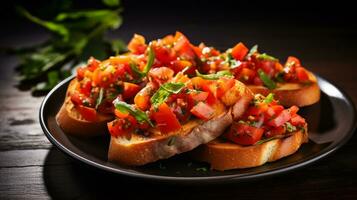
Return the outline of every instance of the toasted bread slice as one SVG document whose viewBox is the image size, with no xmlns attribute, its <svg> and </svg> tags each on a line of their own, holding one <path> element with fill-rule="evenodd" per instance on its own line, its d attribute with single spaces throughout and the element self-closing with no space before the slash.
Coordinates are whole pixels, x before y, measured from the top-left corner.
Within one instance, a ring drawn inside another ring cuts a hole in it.
<svg viewBox="0 0 357 200">
<path fill-rule="evenodd" d="M 311 81 L 311 83 L 304 84 L 294 83 L 288 83 L 278 84 L 277 88 L 273 90 L 270 90 L 264 86 L 248 85 L 248 87 L 253 93 L 257 94 L 261 94 L 266 96 L 270 93 L 275 93 L 275 99 L 279 100 L 280 103 L 285 106 L 290 106 L 295 105 L 301 107 L 311 105 L 319 101 L 320 97 L 320 90 L 317 81 L 316 77 L 309 71 L 309 78 Z"/>
<path fill-rule="evenodd" d="M 64 132 L 72 135 L 84 137 L 91 137 L 108 133 L 105 131 L 107 126 L 106 123 L 112 120 L 115 116 L 105 114 L 97 113 L 97 120 L 93 122 L 94 121 L 89 121 L 85 120 L 77 110 L 75 106 L 72 102 L 70 98 L 71 92 L 74 91 L 78 83 L 79 82 L 75 79 L 70 82 L 67 90 L 65 99 L 63 104 L 56 116 L 56 120 L 59 125 Z"/>
<path fill-rule="evenodd" d="M 308 136 L 307 129 L 304 131 L 297 131 L 293 133 L 288 137 L 278 139 L 274 139 L 261 144 L 254 145 L 248 146 L 244 146 L 240 145 L 220 139 L 217 139 L 210 142 L 195 149 L 191 154 L 193 158 L 200 161 L 207 162 L 211 164 L 211 168 L 217 170 L 221 171 L 225 170 L 247 168 L 260 166 L 268 162 L 272 162 L 295 153 L 300 147 L 304 143 L 308 142 Z"/>
</svg>

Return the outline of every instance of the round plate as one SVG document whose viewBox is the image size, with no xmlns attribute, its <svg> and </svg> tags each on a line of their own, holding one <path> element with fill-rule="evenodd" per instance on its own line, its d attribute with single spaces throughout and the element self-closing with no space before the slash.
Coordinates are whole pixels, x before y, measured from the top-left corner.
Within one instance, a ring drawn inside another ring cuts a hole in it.
<svg viewBox="0 0 357 200">
<path fill-rule="evenodd" d="M 318 77 L 318 82 L 322 92 L 320 102 L 314 105 L 301 109 L 300 114 L 305 117 L 309 125 L 309 142 L 302 145 L 300 149 L 295 154 L 271 163 L 258 167 L 246 169 L 222 171 L 209 170 L 209 164 L 193 161 L 187 153 L 178 155 L 168 159 L 159 161 L 140 167 L 130 167 L 118 165 L 107 161 L 107 152 L 109 144 L 109 133 L 105 136 L 89 139 L 77 138 L 66 134 L 61 130 L 56 121 L 55 117 L 63 102 L 68 84 L 73 77 L 69 77 L 58 85 L 45 97 L 40 108 L 40 120 L 41 126 L 45 134 L 52 143 L 61 150 L 75 159 L 104 170 L 124 175 L 160 181 L 187 183 L 211 183 L 240 181 L 258 178 L 285 172 L 301 167 L 316 161 L 335 151 L 349 140 L 355 129 L 355 124 L 356 114 L 354 105 L 345 93 L 325 79 Z"/>
</svg>

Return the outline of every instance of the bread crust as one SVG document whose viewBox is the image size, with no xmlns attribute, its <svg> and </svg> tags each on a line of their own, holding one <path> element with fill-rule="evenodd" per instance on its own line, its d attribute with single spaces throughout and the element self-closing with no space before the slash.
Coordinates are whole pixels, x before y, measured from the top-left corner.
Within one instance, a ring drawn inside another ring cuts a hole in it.
<svg viewBox="0 0 357 200">
<path fill-rule="evenodd" d="M 210 142 L 197 148 L 191 152 L 191 156 L 196 160 L 207 162 L 211 164 L 211 168 L 217 170 L 221 171 L 233 169 L 238 169 L 254 167 L 260 166 L 268 162 L 272 162 L 295 153 L 300 147 L 304 143 L 308 142 L 308 134 L 305 128 L 306 132 L 300 131 L 296 131 L 290 136 L 285 138 L 275 139 L 266 142 L 258 145 L 244 146 L 224 141 L 221 139 L 217 139 Z"/>
<path fill-rule="evenodd" d="M 65 133 L 76 136 L 83 137 L 91 137 L 105 134 L 107 129 L 107 122 L 111 121 L 115 116 L 97 113 L 97 120 L 94 122 L 85 120 L 81 115 L 76 109 L 70 98 L 72 92 L 76 87 L 79 82 L 75 79 L 70 82 L 67 90 L 66 95 L 64 102 L 56 116 L 56 120 L 58 124 Z"/>
<path fill-rule="evenodd" d="M 247 85 L 252 92 L 256 94 L 261 94 L 266 96 L 270 93 L 275 93 L 275 99 L 279 100 L 280 103 L 284 106 L 290 106 L 295 105 L 301 107 L 311 105 L 319 101 L 320 97 L 320 89 L 317 83 L 316 77 L 309 71 L 309 78 L 312 82 L 307 84 L 292 83 L 288 83 L 278 84 L 277 88 L 273 90 L 269 90 L 269 89 L 263 86 Z"/>
</svg>

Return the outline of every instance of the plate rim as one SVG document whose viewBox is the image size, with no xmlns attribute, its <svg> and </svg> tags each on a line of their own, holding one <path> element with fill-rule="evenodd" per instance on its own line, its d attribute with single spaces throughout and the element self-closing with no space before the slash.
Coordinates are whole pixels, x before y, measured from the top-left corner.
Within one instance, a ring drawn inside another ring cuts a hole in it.
<svg viewBox="0 0 357 200">
<path fill-rule="evenodd" d="M 44 111 L 46 104 L 53 93 L 63 85 L 73 79 L 75 75 L 70 76 L 59 83 L 48 93 L 41 103 L 39 111 L 39 122 L 44 133 L 50 142 L 64 153 L 68 155 L 72 158 L 99 169 L 122 175 L 149 180 L 153 180 L 163 182 L 188 183 L 192 184 L 199 183 L 237 182 L 256 179 L 285 173 L 289 171 L 308 166 L 309 165 L 333 153 L 347 143 L 353 135 L 357 127 L 356 118 L 356 108 L 350 96 L 339 86 L 327 79 L 315 74 L 318 80 L 324 81 L 336 87 L 343 96 L 346 101 L 352 108 L 353 119 L 352 120 L 353 124 L 344 138 L 337 143 L 324 149 L 316 155 L 311 155 L 302 160 L 264 172 L 258 173 L 251 172 L 241 176 L 238 174 L 234 174 L 218 176 L 208 176 L 204 177 L 199 176 L 195 177 L 167 176 L 156 175 L 139 172 L 133 172 L 101 164 L 86 158 L 70 150 L 53 136 L 46 125 Z"/>
</svg>

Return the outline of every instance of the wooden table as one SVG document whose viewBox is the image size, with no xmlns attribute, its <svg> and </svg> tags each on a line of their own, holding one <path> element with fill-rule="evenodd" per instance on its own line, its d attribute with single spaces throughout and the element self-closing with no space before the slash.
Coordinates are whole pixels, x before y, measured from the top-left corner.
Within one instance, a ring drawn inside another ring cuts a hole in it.
<svg viewBox="0 0 357 200">
<path fill-rule="evenodd" d="M 316 163 L 301 169 L 285 174 L 251 182 L 225 185 L 195 186 L 164 185 L 156 183 L 133 179 L 100 171 L 74 161 L 51 145 L 40 128 L 38 117 L 38 110 L 43 97 L 32 97 L 29 91 L 20 91 L 15 88 L 16 82 L 14 68 L 18 62 L 17 58 L 6 55 L 1 55 L 0 92 L 0 199 L 16 198 L 35 199 L 75 199 L 102 198 L 109 195 L 114 195 L 118 198 L 128 199 L 132 197 L 188 199 L 207 198 L 217 199 L 232 198 L 287 198 L 291 197 L 296 199 L 315 198 L 337 199 L 344 198 L 357 199 L 357 135 L 355 134 L 348 143 L 332 155 Z M 127 15 L 126 23 L 118 33 L 110 34 L 109 37 L 120 36 L 127 41 L 134 32 L 141 33 L 151 39 L 159 37 L 177 30 L 181 30 L 195 42 L 204 41 L 210 45 L 223 49 L 228 47 L 239 41 L 244 41 L 250 46 L 256 43 L 260 44 L 261 50 L 273 54 L 280 58 L 285 58 L 289 55 L 295 55 L 301 58 L 305 66 L 320 75 L 334 82 L 346 90 L 356 104 L 357 102 L 357 32 L 355 27 L 306 24 L 263 24 L 239 23 L 228 26 L 224 24 L 214 23 L 197 25 L 195 19 L 191 21 L 175 21 L 171 23 L 158 23 L 160 16 L 154 16 L 141 22 L 142 26 L 136 26 L 137 21 Z M 2 37 L 0 42 L 2 46 L 9 45 L 30 44 L 41 40 L 47 36 L 36 27 L 27 25 L 20 28 L 11 26 L 6 37 Z M 21 34 L 23 30 L 27 34 Z"/>
</svg>

